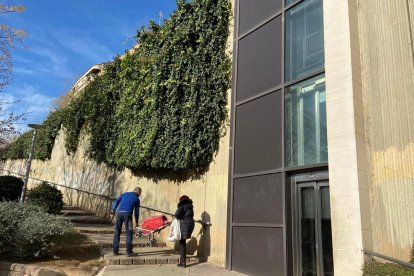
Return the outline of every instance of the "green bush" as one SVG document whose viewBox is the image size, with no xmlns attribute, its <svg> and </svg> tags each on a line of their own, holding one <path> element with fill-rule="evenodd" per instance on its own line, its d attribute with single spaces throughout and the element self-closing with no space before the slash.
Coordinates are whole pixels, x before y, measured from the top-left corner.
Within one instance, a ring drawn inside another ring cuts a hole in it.
<svg viewBox="0 0 414 276">
<path fill-rule="evenodd" d="M 0 176 L 0 201 L 14 201 L 18 200 L 21 194 L 23 185 L 23 180 L 20 178 L 13 176 Z"/>
<path fill-rule="evenodd" d="M 57 136 L 61 127 L 62 121 L 65 113 L 65 109 L 61 109 L 49 113 L 48 117 L 45 120 L 42 124 L 44 126 L 38 130 L 36 143 L 33 155 L 33 158 L 44 161 L 50 159 L 54 144 Z"/>
<path fill-rule="evenodd" d="M 33 153 L 33 158 L 44 161 L 50 159 L 54 144 L 57 136 L 61 127 L 62 121 L 65 115 L 65 109 L 61 109 L 56 111 L 50 112 L 46 120 L 42 123 L 43 127 L 37 131 L 37 137 L 35 147 Z M 24 159 L 28 157 L 32 142 L 33 134 L 33 129 L 20 136 L 3 150 L 3 155 L 2 153 L 0 157 L 2 160 L 9 159 Z"/>
<path fill-rule="evenodd" d="M 406 268 L 395 264 L 387 263 L 381 263 L 376 261 L 373 261 L 366 263 L 363 269 L 363 275 L 366 276 L 413 276 L 414 274 L 414 270 L 412 269 Z"/>
<path fill-rule="evenodd" d="M 21 135 L 15 140 L 10 144 L 7 147 L 6 152 L 5 159 L 23 159 L 28 158 L 29 153 L 33 134 L 33 130 L 26 132 Z"/>
<path fill-rule="evenodd" d="M 0 202 L 0 253 L 4 253 L 9 256 L 28 259 L 49 257 L 53 256 L 56 242 L 61 236 L 74 230 L 69 222 L 62 217 L 49 214 L 43 211 L 42 207 L 26 203 L 22 204 L 15 202 Z"/>
<path fill-rule="evenodd" d="M 27 201 L 35 205 L 41 206 L 43 208 L 50 214 L 59 214 L 63 207 L 63 195 L 60 190 L 54 187 L 47 184 L 47 182 L 42 182 L 40 185 L 33 189 L 28 192 Z"/>
</svg>

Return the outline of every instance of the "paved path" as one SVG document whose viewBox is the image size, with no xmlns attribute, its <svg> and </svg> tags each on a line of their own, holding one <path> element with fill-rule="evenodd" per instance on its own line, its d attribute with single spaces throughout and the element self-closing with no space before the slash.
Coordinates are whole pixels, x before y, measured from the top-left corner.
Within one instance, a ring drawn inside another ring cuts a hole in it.
<svg viewBox="0 0 414 276">
<path fill-rule="evenodd" d="M 245 275 L 236 272 L 232 272 L 228 271 L 223 268 L 210 263 L 202 263 L 200 264 L 196 264 L 189 266 L 186 268 L 176 267 L 178 266 L 170 264 L 162 265 L 144 265 L 136 266 L 118 265 L 114 265 L 106 266 L 97 276 L 133 276 L 137 275 L 142 276 L 155 276 L 159 275 L 168 276 L 232 276 L 238 276 Z"/>
</svg>

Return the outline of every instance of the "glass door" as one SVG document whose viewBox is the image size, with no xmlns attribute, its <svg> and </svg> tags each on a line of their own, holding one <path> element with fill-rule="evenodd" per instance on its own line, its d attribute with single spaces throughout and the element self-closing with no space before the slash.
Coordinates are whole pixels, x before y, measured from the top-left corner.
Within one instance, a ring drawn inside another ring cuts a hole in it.
<svg viewBox="0 0 414 276">
<path fill-rule="evenodd" d="M 333 266 L 332 243 L 330 206 L 329 195 L 329 184 L 327 180 L 318 179 L 310 181 L 295 181 L 294 202 L 292 207 L 294 222 L 293 228 L 294 232 L 294 241 L 293 245 L 294 257 L 294 266 L 295 275 L 312 276 L 333 275 Z"/>
</svg>

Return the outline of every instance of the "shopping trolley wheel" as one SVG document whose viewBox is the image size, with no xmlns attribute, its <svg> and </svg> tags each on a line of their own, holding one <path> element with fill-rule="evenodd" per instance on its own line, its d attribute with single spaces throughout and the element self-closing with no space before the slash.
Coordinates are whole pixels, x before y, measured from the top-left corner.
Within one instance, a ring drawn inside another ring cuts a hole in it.
<svg viewBox="0 0 414 276">
<path fill-rule="evenodd" d="M 152 243 L 153 242 L 149 241 L 148 242 L 147 241 L 145 245 L 147 246 L 145 247 L 152 247 Z"/>
<path fill-rule="evenodd" d="M 154 237 L 151 241 L 151 245 L 154 246 L 156 245 L 157 241 Z"/>
</svg>

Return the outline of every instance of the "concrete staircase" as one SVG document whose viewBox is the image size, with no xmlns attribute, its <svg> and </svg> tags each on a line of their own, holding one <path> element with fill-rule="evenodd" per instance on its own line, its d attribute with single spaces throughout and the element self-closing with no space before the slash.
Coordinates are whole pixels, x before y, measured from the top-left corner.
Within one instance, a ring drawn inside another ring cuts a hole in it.
<svg viewBox="0 0 414 276">
<path fill-rule="evenodd" d="M 112 251 L 112 243 L 114 232 L 114 226 L 109 219 L 95 216 L 92 214 L 72 206 L 65 205 L 62 213 L 64 216 L 75 224 L 75 228 L 81 233 L 87 236 L 96 243 L 100 245 L 102 255 L 103 255 L 106 265 L 132 265 L 155 264 L 175 264 L 179 262 L 179 251 L 167 247 L 166 243 L 161 241 L 157 241 L 154 243 L 149 242 L 148 237 L 134 238 L 133 243 L 135 254 L 131 257 L 127 257 L 125 249 L 125 235 L 121 235 L 120 251 L 120 255 L 113 256 Z M 205 261 L 200 258 L 195 256 L 187 256 L 187 264 L 199 263 Z M 168 229 L 164 229 L 163 231 L 168 231 Z M 155 237 L 157 240 L 157 233 Z"/>
</svg>

